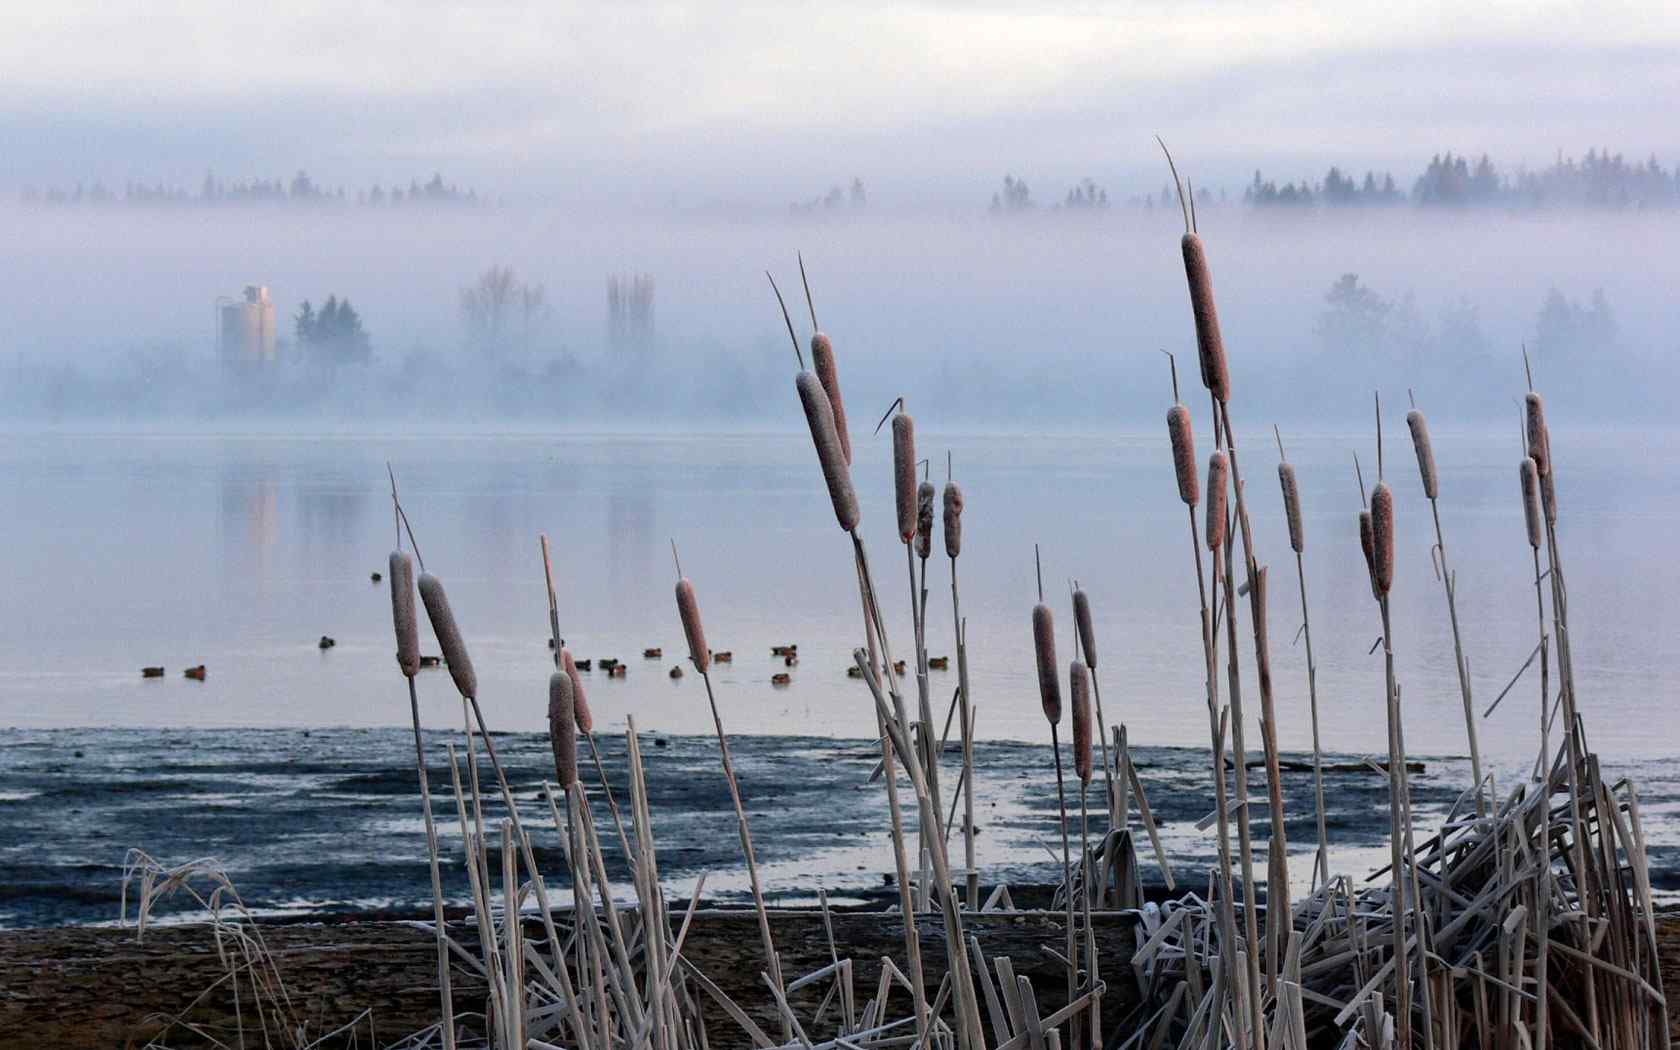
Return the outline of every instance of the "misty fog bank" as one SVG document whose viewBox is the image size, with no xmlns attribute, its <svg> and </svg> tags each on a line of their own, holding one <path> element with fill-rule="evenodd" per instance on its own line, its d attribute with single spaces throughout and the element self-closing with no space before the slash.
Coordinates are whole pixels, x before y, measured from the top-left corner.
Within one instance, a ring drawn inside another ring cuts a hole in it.
<svg viewBox="0 0 1680 1050">
<path fill-rule="evenodd" d="M 803 343 L 811 329 L 793 253 L 804 251 L 819 320 L 834 339 L 856 424 L 903 393 L 917 409 L 954 425 L 1085 426 L 1153 420 L 1169 396 L 1163 347 L 1179 355 L 1188 401 L 1196 399 L 1193 333 L 1178 248 L 1179 216 L 1169 209 L 919 219 L 877 214 L 639 220 L 558 212 L 90 212 L 0 208 L 0 242 L 10 246 L 0 284 L 0 415 L 8 421 L 227 420 L 523 422 L 580 426 L 691 423 L 752 427 L 797 423 L 790 385 L 796 363 L 763 269 L 780 282 Z M 1436 419 L 1501 419 L 1522 387 L 1520 349 L 1525 342 L 1559 415 L 1579 420 L 1656 418 L 1675 370 L 1678 259 L 1669 249 L 1680 214 L 1260 210 L 1231 206 L 1201 212 L 1238 399 L 1282 420 L 1363 418 L 1374 386 L 1400 399 L 1408 386 Z M 226 369 L 218 358 L 216 302 L 250 284 L 266 285 L 277 307 L 277 358 L 262 368 Z M 366 332 L 365 355 L 299 340 L 292 321 L 306 299 L 317 309 L 329 296 L 352 301 Z M 463 297 L 493 265 L 512 268 L 510 295 L 491 318 L 464 308 Z M 651 280 L 645 299 L 609 308 L 610 278 Z"/>
</svg>

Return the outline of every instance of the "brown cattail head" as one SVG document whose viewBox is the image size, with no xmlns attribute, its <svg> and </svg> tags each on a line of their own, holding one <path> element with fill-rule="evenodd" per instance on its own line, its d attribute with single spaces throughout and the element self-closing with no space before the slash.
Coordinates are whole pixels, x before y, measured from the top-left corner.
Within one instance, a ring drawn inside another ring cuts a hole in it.
<svg viewBox="0 0 1680 1050">
<path fill-rule="evenodd" d="M 1088 595 L 1081 589 L 1075 589 L 1073 596 L 1073 603 L 1076 631 L 1084 659 L 1091 668 L 1095 668 L 1098 663 L 1093 621 Z"/>
<path fill-rule="evenodd" d="M 1370 510 L 1362 510 L 1358 515 L 1359 538 L 1366 563 L 1373 596 L 1381 598 L 1377 585 L 1375 568 L 1374 537 L 1372 516 Z"/>
<path fill-rule="evenodd" d="M 389 576 L 394 626 L 397 646 L 396 659 L 402 673 L 411 679 L 419 670 L 419 649 L 412 560 L 408 554 L 394 550 L 389 557 Z"/>
<path fill-rule="evenodd" d="M 1223 546 L 1226 539 L 1227 519 L 1228 478 L 1229 468 L 1228 459 L 1223 451 L 1216 451 L 1210 456 L 1208 468 L 1208 497 L 1206 519 L 1206 541 L 1210 551 L 1216 551 Z"/>
<path fill-rule="evenodd" d="M 817 332 L 812 336 L 811 345 L 813 368 L 830 403 L 837 437 L 848 467 L 852 462 L 852 451 L 837 371 L 836 361 L 830 339 L 825 333 Z"/>
<path fill-rule="evenodd" d="M 1182 237 L 1181 245 L 1197 336 L 1201 373 L 1204 384 L 1218 401 L 1223 402 L 1228 399 L 1229 389 L 1228 369 L 1211 284 L 1211 277 L 1202 242 L 1197 234 L 1187 233 Z"/>
<path fill-rule="evenodd" d="M 688 578 L 682 577 L 676 585 L 675 596 L 680 618 L 690 651 L 691 658 L 697 669 L 703 673 L 708 670 L 710 659 L 694 588 Z"/>
<path fill-rule="evenodd" d="M 563 671 L 556 671 L 550 676 L 548 710 L 549 730 L 557 777 L 562 789 L 569 790 L 577 781 L 577 746 L 575 716 L 575 693 L 572 678 Z"/>
<path fill-rule="evenodd" d="M 1390 590 L 1393 578 L 1395 535 L 1394 506 L 1392 492 L 1385 482 L 1379 481 L 1372 491 L 1371 500 L 1373 579 L 1381 594 L 1386 596 Z"/>
<path fill-rule="evenodd" d="M 1538 478 L 1538 468 L 1532 457 L 1525 457 L 1520 465 L 1519 475 L 1528 541 L 1533 549 L 1538 550 L 1542 544 L 1542 530 L 1540 500 Z"/>
<path fill-rule="evenodd" d="M 562 661 L 562 669 L 572 682 L 576 725 L 577 731 L 587 735 L 592 732 L 593 723 L 592 714 L 587 702 L 585 690 L 573 657 L 569 649 L 562 649 Z"/>
<path fill-rule="evenodd" d="M 1525 396 L 1525 414 L 1528 454 L 1535 461 L 1539 474 L 1543 477 L 1552 472 L 1549 451 L 1549 431 L 1546 424 L 1543 399 L 1539 393 L 1531 391 Z"/>
<path fill-rule="evenodd" d="M 1092 777 L 1092 730 L 1090 692 L 1090 673 L 1085 664 L 1077 659 L 1070 664 L 1070 698 L 1072 706 L 1072 739 L 1075 769 L 1082 785 L 1089 785 Z"/>
<path fill-rule="evenodd" d="M 442 584 L 434 575 L 422 572 L 418 582 L 418 590 L 448 669 L 462 697 L 477 698 L 476 676 L 464 642 L 454 618 Z"/>
<path fill-rule="evenodd" d="M 848 533 L 856 529 L 860 519 L 858 502 L 850 474 L 847 456 L 838 436 L 835 417 L 830 400 L 818 378 L 809 371 L 801 371 L 796 378 L 796 385 L 808 423 L 812 439 L 840 527 Z"/>
<path fill-rule="evenodd" d="M 1549 469 L 1540 474 L 1539 483 L 1542 508 L 1548 525 L 1555 526 L 1558 512 L 1555 485 L 1556 471 Z M 1546 436 L 1547 449 L 1549 455 L 1549 432 Z"/>
<path fill-rule="evenodd" d="M 931 555 L 931 538 L 934 521 L 933 505 L 936 491 L 934 485 L 928 481 L 923 481 L 917 488 L 917 522 L 915 542 L 915 552 L 917 557 L 925 559 Z"/>
<path fill-rule="evenodd" d="M 1432 500 L 1438 499 L 1438 479 L 1427 422 L 1424 416 L 1419 410 L 1413 409 L 1405 416 L 1410 430 L 1418 462 L 1425 497 Z"/>
<path fill-rule="evenodd" d="M 1199 480 L 1197 472 L 1192 422 L 1188 409 L 1183 404 L 1176 404 L 1168 411 L 1167 420 L 1180 499 L 1188 506 L 1195 507 L 1199 501 Z"/>
<path fill-rule="evenodd" d="M 1034 606 L 1032 613 L 1032 623 L 1036 663 L 1043 711 L 1052 726 L 1058 724 L 1061 717 L 1061 699 L 1056 661 L 1053 617 L 1049 607 L 1041 603 Z"/>
<path fill-rule="evenodd" d="M 900 412 L 892 418 L 894 485 L 898 528 L 902 542 L 909 543 L 914 536 L 917 522 L 917 502 L 916 461 L 913 420 L 908 413 Z"/>
<path fill-rule="evenodd" d="M 1291 548 L 1297 555 L 1304 552 L 1304 536 L 1296 477 L 1292 465 L 1286 461 L 1279 464 L 1278 471 L 1286 516 Z"/>
<path fill-rule="evenodd" d="M 943 522 L 945 549 L 947 556 L 954 559 L 960 555 L 962 533 L 961 518 L 964 506 L 964 499 L 960 487 L 954 482 L 947 482 L 943 490 Z"/>
</svg>

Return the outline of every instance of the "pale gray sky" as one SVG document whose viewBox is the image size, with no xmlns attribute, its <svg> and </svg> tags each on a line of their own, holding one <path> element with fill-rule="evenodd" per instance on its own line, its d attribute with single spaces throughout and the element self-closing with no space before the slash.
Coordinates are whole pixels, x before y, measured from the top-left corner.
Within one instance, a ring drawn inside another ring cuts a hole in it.
<svg viewBox="0 0 1680 1050">
<path fill-rule="evenodd" d="M 509 197 L 698 204 L 792 201 L 861 174 L 882 204 L 982 200 L 1005 171 L 1021 173 L 1052 194 L 1088 174 L 1121 195 L 1161 185 L 1151 137 L 1158 130 L 1208 183 L 1237 187 L 1257 164 L 1283 179 L 1320 174 L 1328 164 L 1386 167 L 1408 180 L 1436 149 L 1487 150 L 1510 165 L 1601 146 L 1680 160 L 1680 133 L 1670 111 L 1680 93 L 1680 5 L 1653 3 L 1459 3 L 1015 2 L 548 3 L 314 2 L 267 6 L 195 0 L 149 3 L 4 1 L 0 14 L 0 188 L 91 179 L 196 184 L 208 168 L 227 178 L 288 175 L 301 166 L 329 184 L 401 180 L 432 171 Z"/>
</svg>

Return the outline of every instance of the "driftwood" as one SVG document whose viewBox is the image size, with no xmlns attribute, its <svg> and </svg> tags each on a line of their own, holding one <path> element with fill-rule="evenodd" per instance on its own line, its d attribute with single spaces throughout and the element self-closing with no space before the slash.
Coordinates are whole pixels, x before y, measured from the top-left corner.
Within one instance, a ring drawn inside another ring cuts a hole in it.
<svg viewBox="0 0 1680 1050">
<path fill-rule="evenodd" d="M 223 973 L 210 933 L 201 926 L 152 927 L 138 943 L 132 929 L 78 927 L 0 931 L 0 1050 L 139 1045 L 158 1030 L 158 1017 L 175 1016 L 218 980 Z M 371 1010 L 355 1030 L 365 1048 L 371 1028 L 382 1045 L 437 1023 L 436 948 L 428 927 L 411 922 L 264 923 L 263 935 L 294 1000 L 317 1034 L 333 1031 Z M 683 957 L 704 972 L 761 1027 L 774 1032 L 779 1016 L 759 977 L 756 916 L 752 910 L 698 910 L 683 947 Z M 1042 948 L 1062 944 L 1064 912 L 975 913 L 968 921 L 988 957 L 1004 955 L 1040 989 L 1040 1010 L 1061 1009 L 1063 964 Z M 896 914 L 833 911 L 834 938 L 855 962 L 860 987 L 875 987 L 882 959 L 903 953 L 903 920 Z M 789 975 L 812 973 L 830 962 L 828 941 L 820 911 L 772 911 L 776 945 Z M 1095 912 L 1092 926 L 1104 957 L 1123 958 L 1136 948 L 1135 914 Z M 930 1001 L 946 977 L 945 941 L 938 916 L 922 915 L 918 923 Z M 224 1036 L 236 1030 L 233 995 L 217 991 L 190 1010 L 191 1021 Z M 483 1010 L 483 979 L 457 965 L 453 977 L 458 1010 Z M 829 985 L 817 982 L 790 995 L 793 1006 L 806 1016 L 817 1007 Z M 1126 1007 L 1126 981 L 1104 998 L 1104 1012 L 1117 1022 Z M 706 1000 L 707 1023 L 726 1037 L 735 1027 L 713 1000 Z M 168 1039 L 171 1046 L 205 1045 L 177 1026 Z M 464 942 L 472 936 L 468 924 L 451 922 L 451 933 Z M 540 923 L 527 922 L 531 935 L 540 937 Z"/>
</svg>

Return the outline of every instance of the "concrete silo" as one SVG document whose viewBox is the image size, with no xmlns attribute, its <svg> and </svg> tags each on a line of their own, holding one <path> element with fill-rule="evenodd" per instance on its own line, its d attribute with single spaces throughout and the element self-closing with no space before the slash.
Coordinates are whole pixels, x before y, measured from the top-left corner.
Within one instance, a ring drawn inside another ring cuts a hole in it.
<svg viewBox="0 0 1680 1050">
<path fill-rule="evenodd" d="M 224 362 L 244 366 L 269 364 L 275 359 L 277 342 L 276 311 L 266 286 L 246 285 L 241 300 L 232 300 L 219 300 L 219 348 Z"/>
</svg>

